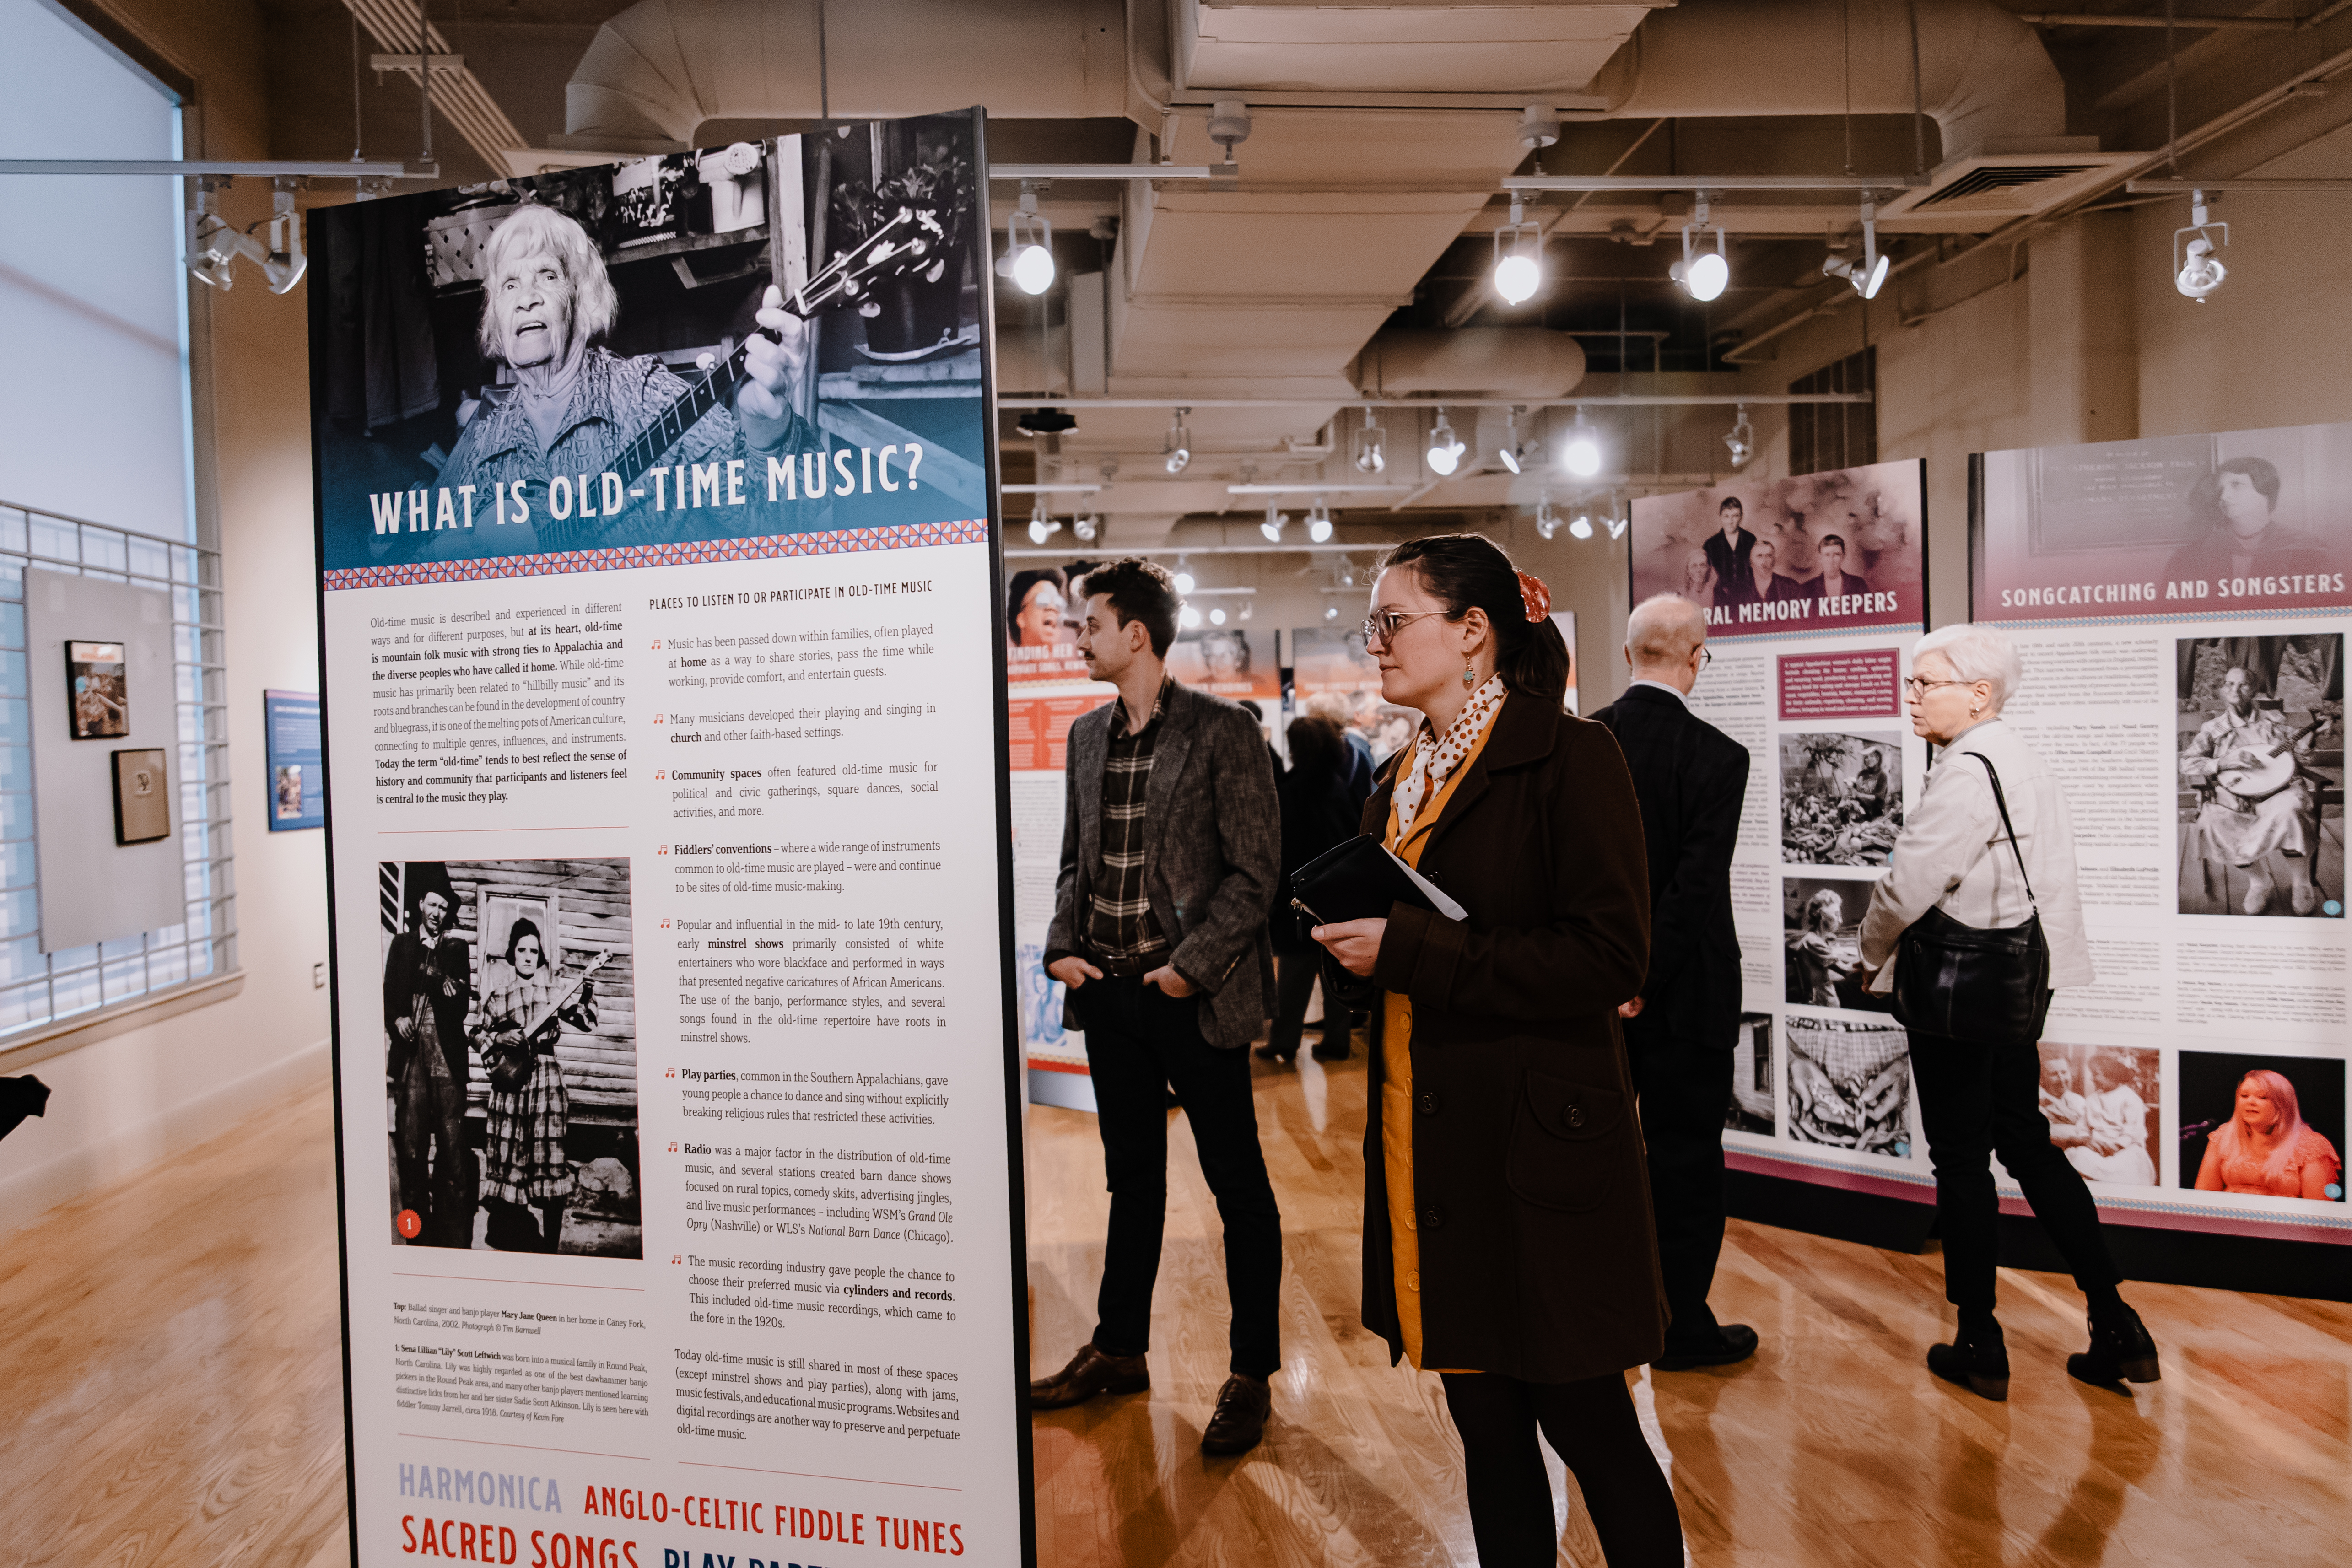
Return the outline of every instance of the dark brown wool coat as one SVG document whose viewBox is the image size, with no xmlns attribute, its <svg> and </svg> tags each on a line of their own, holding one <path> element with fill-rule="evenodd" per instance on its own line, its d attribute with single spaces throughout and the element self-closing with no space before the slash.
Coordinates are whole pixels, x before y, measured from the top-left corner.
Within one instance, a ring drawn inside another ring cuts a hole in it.
<svg viewBox="0 0 2352 1568">
<path fill-rule="evenodd" d="M 1376 963 L 1374 982 L 1412 1002 L 1413 1141 L 1424 1364 L 1496 1373 L 1533 1382 L 1564 1382 L 1620 1372 L 1661 1354 L 1665 1319 L 1642 1136 L 1615 1007 L 1640 991 L 1647 959 L 1649 916 L 1643 822 L 1626 765 L 1608 729 L 1514 693 L 1436 823 L 1418 868 L 1468 909 L 1466 923 L 1395 905 Z M 1400 1356 L 1381 1129 L 1377 1009 L 1366 1146 L 1363 1321 Z M 1385 832 L 1395 764 L 1366 804 L 1364 831 Z"/>
</svg>

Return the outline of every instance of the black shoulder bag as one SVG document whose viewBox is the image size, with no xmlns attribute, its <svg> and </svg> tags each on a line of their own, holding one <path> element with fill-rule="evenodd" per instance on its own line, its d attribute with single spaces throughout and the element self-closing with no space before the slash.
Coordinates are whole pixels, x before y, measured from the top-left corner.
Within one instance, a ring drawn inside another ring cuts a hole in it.
<svg viewBox="0 0 2352 1568">
<path fill-rule="evenodd" d="M 1997 769 L 1981 753 L 1969 753 L 1983 763 L 2033 912 L 2025 923 L 2007 927 L 1979 928 L 1960 923 L 1938 908 L 1931 908 L 1905 931 L 1898 943 L 1893 1010 L 1898 1020 L 1914 1032 L 2003 1043 L 2033 1043 L 2039 1040 L 2051 998 L 2049 951 L 2030 881 L 2010 819 Z"/>
</svg>

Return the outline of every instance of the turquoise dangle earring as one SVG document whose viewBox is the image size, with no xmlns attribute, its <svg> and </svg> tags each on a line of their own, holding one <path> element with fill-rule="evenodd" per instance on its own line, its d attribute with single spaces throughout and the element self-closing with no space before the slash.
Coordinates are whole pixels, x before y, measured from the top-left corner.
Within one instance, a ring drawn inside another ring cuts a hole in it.
<svg viewBox="0 0 2352 1568">
<path fill-rule="evenodd" d="M 1461 678 L 1465 687 L 1473 687 L 1475 683 L 1475 670 L 1474 664 L 1466 664 Z"/>
</svg>

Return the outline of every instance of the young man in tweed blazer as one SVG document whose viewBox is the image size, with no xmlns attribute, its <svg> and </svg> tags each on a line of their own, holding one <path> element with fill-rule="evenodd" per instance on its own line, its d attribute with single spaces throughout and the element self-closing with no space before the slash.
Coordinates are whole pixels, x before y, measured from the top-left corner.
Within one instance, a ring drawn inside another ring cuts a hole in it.
<svg viewBox="0 0 2352 1568">
<path fill-rule="evenodd" d="M 1076 719 L 1068 734 L 1065 839 L 1045 967 L 1066 988 L 1065 1027 L 1084 1032 L 1112 1198 L 1096 1333 L 1060 1373 L 1031 1385 L 1033 1408 L 1054 1408 L 1150 1386 L 1145 1356 L 1166 1206 L 1166 1089 L 1176 1091 L 1224 1222 L 1232 1370 L 1201 1443 L 1209 1454 L 1242 1453 L 1259 1442 L 1271 1405 L 1267 1380 L 1278 1366 L 1279 1218 L 1256 1133 L 1247 1048 L 1269 1016 L 1275 983 L 1266 918 L 1279 879 L 1279 817 L 1270 758 L 1256 721 L 1235 704 L 1170 681 L 1163 664 L 1176 629 L 1179 599 L 1163 568 L 1130 558 L 1089 575 L 1077 644 L 1093 677 L 1116 685 L 1119 699 Z"/>
</svg>

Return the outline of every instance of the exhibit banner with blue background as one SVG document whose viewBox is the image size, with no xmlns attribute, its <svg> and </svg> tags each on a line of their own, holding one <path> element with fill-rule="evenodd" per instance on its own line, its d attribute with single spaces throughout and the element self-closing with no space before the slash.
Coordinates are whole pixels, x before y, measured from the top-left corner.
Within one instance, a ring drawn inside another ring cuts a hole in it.
<svg viewBox="0 0 2352 1568">
<path fill-rule="evenodd" d="M 267 821 L 270 832 L 324 827 L 324 773 L 320 697 L 314 693 L 264 690 L 265 746 L 270 795 Z"/>
<path fill-rule="evenodd" d="M 1003 577 L 995 514 L 983 120 L 979 111 L 871 123 L 326 209 L 312 214 L 312 363 L 353 1552 L 361 1565 L 442 1558 L 636 1568 L 702 1561 L 854 1563 L 913 1551 L 1002 1564 L 1034 1562 L 1011 921 Z"/>
</svg>

